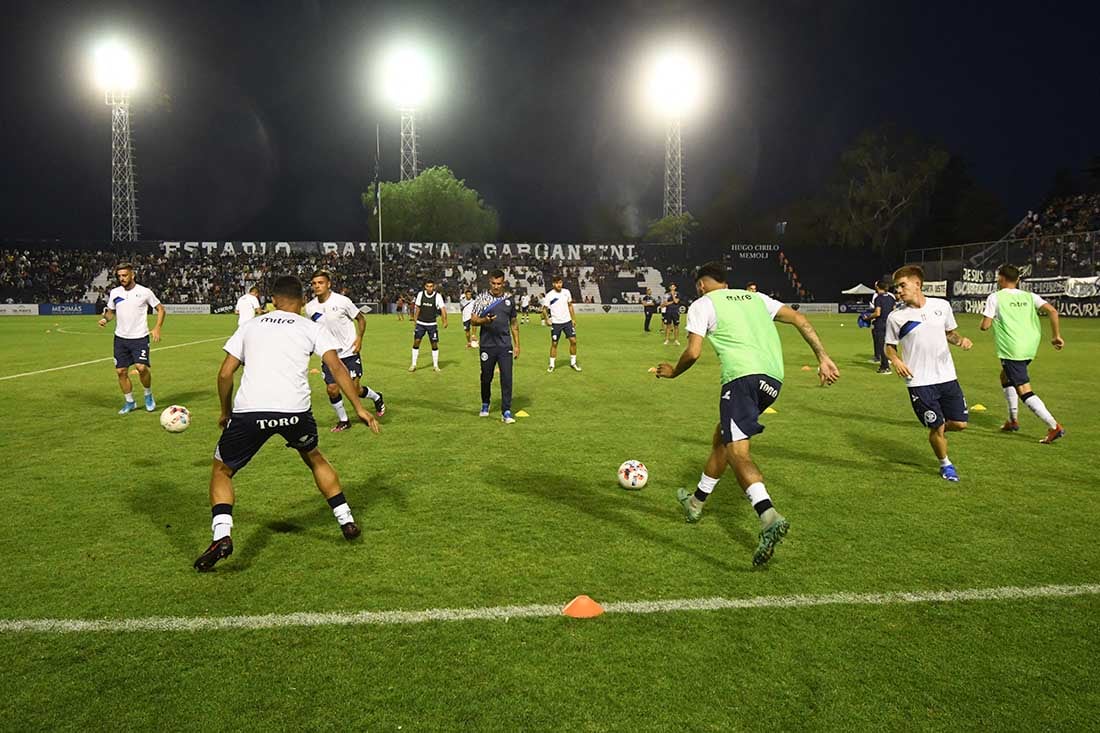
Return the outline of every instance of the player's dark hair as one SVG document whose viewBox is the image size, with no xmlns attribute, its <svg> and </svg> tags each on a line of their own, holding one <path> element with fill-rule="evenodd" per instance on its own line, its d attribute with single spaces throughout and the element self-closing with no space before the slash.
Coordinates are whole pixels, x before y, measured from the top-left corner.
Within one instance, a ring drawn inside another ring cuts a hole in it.
<svg viewBox="0 0 1100 733">
<path fill-rule="evenodd" d="M 254 285 L 249 288 L 249 292 L 255 292 L 259 294 L 260 290 L 259 286 L 255 285 Z"/>
<path fill-rule="evenodd" d="M 434 280 L 430 278 L 424 280 L 424 285 L 430 284 L 434 284 Z"/>
<path fill-rule="evenodd" d="M 886 279 L 882 279 L 876 282 L 877 287 L 884 291 L 890 291 L 892 283 Z"/>
<path fill-rule="evenodd" d="M 720 262 L 712 261 L 701 266 L 696 272 L 694 279 L 696 282 L 706 277 L 708 277 L 720 283 L 727 283 L 727 273 L 725 268 Z"/>
<path fill-rule="evenodd" d="M 504 278 L 505 276 L 504 272 L 500 269 L 493 269 L 489 274 L 489 278 L 492 279 Z"/>
<path fill-rule="evenodd" d="M 758 287 L 758 285 L 755 281 L 751 281 L 746 284 L 745 289 L 747 290 L 752 287 Z"/>
<path fill-rule="evenodd" d="M 563 277 L 559 274 L 556 274 L 552 276 L 552 282 L 561 282 L 563 281 Z"/>
<path fill-rule="evenodd" d="M 330 271 L 326 269 L 319 269 L 314 271 L 310 278 L 311 280 L 318 277 L 323 277 L 327 279 L 331 282 L 332 278 Z"/>
<path fill-rule="evenodd" d="M 129 262 L 121 262 L 116 266 L 115 270 L 116 274 L 118 270 L 128 270 L 132 272 L 134 271 L 134 266 Z"/>
<path fill-rule="evenodd" d="M 1021 276 L 1019 268 L 1010 264 L 1005 264 L 998 269 L 997 273 L 1008 281 L 1014 283 L 1019 281 Z"/>
<path fill-rule="evenodd" d="M 892 278 L 895 282 L 900 279 L 906 277 L 916 277 L 920 283 L 923 284 L 925 278 L 923 269 L 917 265 L 904 265 L 893 272 Z"/>
<path fill-rule="evenodd" d="M 274 282 L 271 291 L 273 297 L 278 297 L 292 299 L 298 299 L 302 298 L 303 292 L 303 286 L 300 280 L 296 276 L 290 275 L 285 275 L 277 278 Z"/>
</svg>

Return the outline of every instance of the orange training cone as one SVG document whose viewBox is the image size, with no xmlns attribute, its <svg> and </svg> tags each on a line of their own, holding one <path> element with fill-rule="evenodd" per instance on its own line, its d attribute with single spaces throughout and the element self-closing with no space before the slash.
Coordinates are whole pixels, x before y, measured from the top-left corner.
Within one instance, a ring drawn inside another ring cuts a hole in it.
<svg viewBox="0 0 1100 733">
<path fill-rule="evenodd" d="M 601 615 L 605 612 L 601 605 L 586 595 L 579 595 L 567 604 L 562 611 L 563 615 L 574 618 L 593 618 Z"/>
</svg>

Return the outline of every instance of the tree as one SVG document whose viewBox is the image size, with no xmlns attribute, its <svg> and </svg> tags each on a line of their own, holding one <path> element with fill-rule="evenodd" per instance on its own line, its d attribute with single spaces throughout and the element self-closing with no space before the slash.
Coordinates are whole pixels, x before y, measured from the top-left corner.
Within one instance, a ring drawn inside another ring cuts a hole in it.
<svg viewBox="0 0 1100 733">
<path fill-rule="evenodd" d="M 679 215 L 670 215 L 654 221 L 649 224 L 644 238 L 645 242 L 660 243 L 681 243 L 691 235 L 698 227 L 698 223 L 690 212 L 685 212 Z"/>
<path fill-rule="evenodd" d="M 915 231 L 914 239 L 928 245 L 937 245 L 994 240 L 1004 235 L 1013 224 L 1002 201 L 995 194 L 978 183 L 973 177 L 966 161 L 957 155 L 953 155 L 938 178 L 928 204 L 928 215 Z"/>
<path fill-rule="evenodd" d="M 495 242 L 499 228 L 499 215 L 481 199 L 477 191 L 469 188 L 444 165 L 427 169 L 412 179 L 396 183 L 381 183 L 383 238 L 388 241 L 406 241 Z M 372 183 L 362 197 L 363 205 L 370 211 L 369 220 L 370 237 L 376 237 L 378 230 L 378 214 L 375 203 L 375 184 Z"/>
<path fill-rule="evenodd" d="M 826 195 L 826 227 L 840 243 L 850 246 L 869 246 L 877 250 L 898 249 L 906 245 L 920 219 L 927 214 L 928 203 L 938 176 L 945 168 L 949 159 L 948 153 L 909 134 L 901 133 L 888 126 L 862 133 L 851 147 L 842 154 L 836 181 Z"/>
</svg>

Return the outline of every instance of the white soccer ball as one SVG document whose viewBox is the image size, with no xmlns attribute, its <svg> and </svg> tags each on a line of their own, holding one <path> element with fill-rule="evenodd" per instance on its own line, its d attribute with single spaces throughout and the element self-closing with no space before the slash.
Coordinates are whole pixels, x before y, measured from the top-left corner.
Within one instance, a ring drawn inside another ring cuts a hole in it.
<svg viewBox="0 0 1100 733">
<path fill-rule="evenodd" d="M 185 407 L 177 405 L 173 405 L 161 411 L 160 420 L 160 424 L 166 431 L 176 433 L 181 432 L 187 429 L 191 422 L 191 416 L 189 410 Z"/>
<path fill-rule="evenodd" d="M 479 341 L 475 339 L 476 340 L 471 340 L 470 345 L 474 348 L 478 348 L 479 346 Z"/>
<path fill-rule="evenodd" d="M 635 460 L 627 460 L 618 468 L 618 479 L 621 487 L 628 490 L 640 490 L 646 485 L 648 478 L 648 471 L 645 465 L 639 461 Z"/>
</svg>

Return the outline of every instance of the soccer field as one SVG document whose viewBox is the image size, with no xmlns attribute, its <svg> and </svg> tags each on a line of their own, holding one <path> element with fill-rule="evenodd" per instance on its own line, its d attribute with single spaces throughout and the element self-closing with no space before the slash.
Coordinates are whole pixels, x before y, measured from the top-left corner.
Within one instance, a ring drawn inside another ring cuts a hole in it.
<svg viewBox="0 0 1100 733">
<path fill-rule="evenodd" d="M 151 359 L 158 410 L 176 402 L 192 409 L 193 427 L 170 435 L 144 410 L 123 416 L 111 359 L 111 336 L 90 317 L 0 318 L 0 443 L 3 447 L 0 600 L 0 730 L 456 730 L 1096 729 L 1100 704 L 1100 495 L 1097 404 L 1090 385 L 1100 341 L 1096 322 L 1063 319 L 1066 350 L 1057 354 L 1045 339 L 1031 372 L 1035 390 L 1068 430 L 1065 439 L 1040 446 L 1046 427 L 1021 404 L 1020 434 L 999 433 L 1004 410 L 991 334 L 978 332 L 976 316 L 960 316 L 960 330 L 976 348 L 952 353 L 972 412 L 970 430 L 948 436 L 961 483 L 944 482 L 900 379 L 873 371 L 870 332 L 855 328 L 855 316 L 810 316 L 842 374 L 834 388 L 818 387 L 811 353 L 791 327 L 781 325 L 787 375 L 781 395 L 752 448 L 777 507 L 792 526 L 768 567 L 752 569 L 758 522 L 731 474 L 719 484 L 698 526 L 684 523 L 674 490 L 697 483 L 717 416 L 719 369 L 709 344 L 697 366 L 676 381 L 655 380 L 646 369 L 681 352 L 641 329 L 641 316 L 579 316 L 580 374 L 568 370 L 568 346 L 559 349 L 557 371 L 546 373 L 549 328 L 523 325 L 513 407 L 531 414 L 511 426 L 500 423 L 497 384 L 491 419 L 479 419 L 478 354 L 464 348 L 460 323 L 442 331 L 441 373 L 432 373 L 425 340 L 418 373 L 407 373 L 412 324 L 369 317 L 363 351 L 365 381 L 386 396 L 380 436 L 360 426 L 336 435 L 320 375 L 312 377 L 322 448 L 340 475 L 364 537 L 347 544 L 299 458 L 273 439 L 236 478 L 235 554 L 206 575 L 190 565 L 210 541 L 207 477 L 218 433 L 215 377 L 235 316 L 169 316 Z M 608 614 L 588 621 L 563 618 L 553 611 L 582 592 L 609 606 Z M 614 470 L 629 457 L 647 463 L 650 482 L 640 493 L 620 490 Z"/>
</svg>

